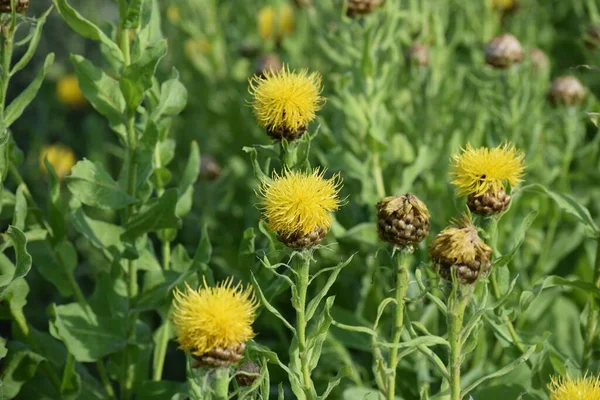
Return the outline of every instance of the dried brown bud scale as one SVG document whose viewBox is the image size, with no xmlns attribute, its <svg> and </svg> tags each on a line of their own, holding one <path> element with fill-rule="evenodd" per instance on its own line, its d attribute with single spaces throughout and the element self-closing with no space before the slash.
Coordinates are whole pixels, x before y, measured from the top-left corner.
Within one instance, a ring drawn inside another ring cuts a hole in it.
<svg viewBox="0 0 600 400">
<path fill-rule="evenodd" d="M 505 211 L 509 206 L 511 198 L 506 192 L 504 188 L 500 188 L 496 193 L 491 187 L 486 193 L 480 196 L 477 196 L 470 194 L 467 199 L 467 205 L 473 213 L 484 216 L 490 216 L 499 214 Z"/>
<path fill-rule="evenodd" d="M 520 62 L 524 56 L 524 52 L 522 46 L 515 36 L 508 34 L 502 34 L 504 35 L 497 36 L 487 43 L 485 50 L 485 59 L 486 63 L 496 68 L 505 69 L 516 63 Z"/>
<path fill-rule="evenodd" d="M 385 0 L 348 0 L 347 13 L 348 17 L 354 17 L 356 16 L 369 14 L 373 12 L 384 4 Z"/>
<path fill-rule="evenodd" d="M 237 383 L 241 386 L 250 386 L 258 379 L 260 372 L 260 367 L 255 363 L 251 361 L 246 361 L 237 368 L 237 372 L 235 376 Z"/>
<path fill-rule="evenodd" d="M 386 197 L 376 205 L 377 211 L 377 226 L 379 237 L 383 240 L 402 248 L 416 245 L 426 238 L 430 229 L 430 215 L 426 206 L 422 201 L 412 194 L 408 193 L 409 194 Z"/>
<path fill-rule="evenodd" d="M 420 44 L 413 44 L 408 50 L 406 54 L 409 63 L 413 65 L 417 65 L 423 67 L 429 66 L 429 49 L 427 46 Z"/>
<path fill-rule="evenodd" d="M 299 232 L 291 235 L 284 235 L 278 234 L 277 236 L 278 240 L 290 248 L 298 250 L 305 250 L 311 248 L 316 245 L 320 243 L 325 237 L 328 231 L 320 227 L 319 227 L 307 234 L 303 234 Z"/>
<path fill-rule="evenodd" d="M 218 347 L 200 356 L 194 355 L 193 356 L 198 362 L 200 366 L 216 368 L 227 367 L 233 364 L 239 363 L 242 359 L 246 347 L 244 343 L 237 344 L 239 345 L 224 348 Z"/>
<path fill-rule="evenodd" d="M 30 0 L 15 0 L 16 10 L 17 13 L 21 13 L 25 12 L 28 8 L 30 3 Z M 9 0 L 0 0 L 0 13 L 11 13 L 11 1 Z"/>
<path fill-rule="evenodd" d="M 549 65 L 549 60 L 547 56 L 541 49 L 537 48 L 532 48 L 529 52 L 529 56 L 532 68 L 536 71 L 542 71 L 547 69 Z"/>
<path fill-rule="evenodd" d="M 552 83 L 550 91 L 548 95 L 549 100 L 554 104 L 575 105 L 580 104 L 583 100 L 585 98 L 586 92 L 585 88 L 577 78 L 573 76 L 563 76 L 555 79 Z"/>
<path fill-rule="evenodd" d="M 259 56 L 258 60 L 257 58 L 255 73 L 256 75 L 261 77 L 265 77 L 265 73 L 269 71 L 276 72 L 281 70 L 283 66 L 280 59 L 278 55 L 274 53 L 267 53 Z"/>
</svg>

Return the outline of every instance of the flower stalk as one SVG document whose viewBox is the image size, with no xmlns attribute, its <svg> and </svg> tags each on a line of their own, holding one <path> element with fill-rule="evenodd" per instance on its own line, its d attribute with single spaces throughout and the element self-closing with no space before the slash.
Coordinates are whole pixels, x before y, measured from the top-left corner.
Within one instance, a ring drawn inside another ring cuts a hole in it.
<svg viewBox="0 0 600 400">
<path fill-rule="evenodd" d="M 301 371 L 302 383 L 303 389 L 306 394 L 307 398 L 311 398 L 311 394 L 314 390 L 310 373 L 307 346 L 306 333 L 306 327 L 307 323 L 306 316 L 306 301 L 309 282 L 310 259 L 310 255 L 303 251 L 302 256 L 302 262 L 297 270 L 296 285 L 297 296 L 293 302 L 294 307 L 296 311 L 296 326 L 298 342 Z"/>
<path fill-rule="evenodd" d="M 592 359 L 593 347 L 594 342 L 597 338 L 599 314 L 598 306 L 595 303 L 594 295 L 590 294 L 588 301 L 588 312 L 587 325 L 584 344 L 583 357 L 581 367 L 582 374 L 586 374 L 589 368 Z M 600 237 L 597 240 L 597 245 L 593 275 L 593 282 L 596 287 L 600 288 Z"/>
<path fill-rule="evenodd" d="M 222 368 L 218 368 L 215 372 L 214 391 L 216 400 L 228 400 L 229 390 L 229 367 L 223 367 Z"/>
<path fill-rule="evenodd" d="M 447 316 L 448 336 L 448 340 L 450 347 L 448 366 L 450 377 L 450 395 L 451 400 L 461 400 L 461 370 L 462 358 L 461 354 L 462 350 L 462 330 L 465 311 L 471 295 L 470 288 L 461 288 L 456 280 L 453 289 L 448 300 L 448 312 Z"/>
</svg>

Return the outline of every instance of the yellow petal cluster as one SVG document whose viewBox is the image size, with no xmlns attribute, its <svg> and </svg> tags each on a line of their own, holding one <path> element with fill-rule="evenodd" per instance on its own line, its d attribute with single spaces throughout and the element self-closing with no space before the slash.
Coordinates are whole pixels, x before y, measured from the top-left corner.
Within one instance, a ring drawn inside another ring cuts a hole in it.
<svg viewBox="0 0 600 400">
<path fill-rule="evenodd" d="M 56 91 L 57 96 L 60 102 L 65 105 L 71 107 L 75 108 L 84 105 L 86 102 L 85 98 L 80 88 L 76 75 L 71 74 L 63 77 L 57 82 Z"/>
<path fill-rule="evenodd" d="M 263 214 L 267 221 L 269 229 L 281 235 L 292 235 L 297 233 L 308 234 L 318 228 L 329 229 L 332 222 L 332 217 L 331 213 L 339 208 L 340 202 L 338 195 L 342 180 L 337 175 L 330 179 L 325 179 L 322 172 L 316 169 L 311 172 L 303 172 L 286 170 L 281 176 L 274 174 L 273 179 L 263 181 L 259 193 Z"/>
<path fill-rule="evenodd" d="M 254 334 L 252 327 L 256 314 L 257 302 L 251 287 L 243 288 L 241 284 L 234 285 L 231 278 L 221 282 L 216 287 L 209 287 L 206 282 L 196 291 L 186 285 L 186 291 L 181 291 L 177 289 L 174 293 L 174 310 L 173 319 L 180 348 L 198 356 L 205 354 L 216 348 L 225 348 L 239 345 L 253 338 Z"/>
<path fill-rule="evenodd" d="M 284 36 L 293 32 L 294 28 L 294 10 L 289 3 L 285 3 L 277 7 L 271 6 L 266 6 L 260 9 L 257 15 L 257 26 L 259 35 L 262 40 L 279 39 Z"/>
<path fill-rule="evenodd" d="M 76 162 L 76 158 L 74 152 L 70 147 L 60 144 L 55 144 L 42 147 L 39 160 L 40 166 L 40 170 L 45 174 L 48 172 L 46 167 L 44 161 L 47 158 L 49 162 L 55 170 L 57 176 L 61 179 L 65 177 L 69 173 Z"/>
<path fill-rule="evenodd" d="M 600 399 L 600 377 L 588 377 L 586 376 L 575 379 L 568 376 L 564 377 L 552 377 L 551 382 L 549 385 L 550 392 L 550 400 L 595 400 Z"/>
<path fill-rule="evenodd" d="M 491 190 L 496 194 L 503 187 L 506 182 L 513 187 L 520 183 L 524 174 L 524 154 L 520 152 L 512 145 L 506 144 L 493 148 L 482 147 L 475 149 L 469 143 L 460 153 L 452 157 L 452 182 L 456 187 L 459 195 L 469 195 L 480 196 Z"/>
<path fill-rule="evenodd" d="M 479 238 L 477 229 L 468 217 L 465 216 L 459 220 L 453 221 L 451 225 L 440 232 L 435 238 L 430 247 L 430 254 L 432 259 L 438 259 L 453 260 L 454 264 L 466 264 L 471 263 L 477 260 L 486 259 L 491 255 L 492 249 Z"/>
<path fill-rule="evenodd" d="M 316 117 L 316 113 L 322 106 L 325 99 L 320 96 L 322 90 L 321 75 L 315 72 L 309 74 L 308 70 L 304 69 L 299 72 L 291 71 L 285 65 L 280 71 L 265 71 L 263 76 L 254 76 L 249 83 L 249 91 L 253 97 L 252 104 L 258 123 L 269 130 L 298 131 L 303 129 Z"/>
</svg>

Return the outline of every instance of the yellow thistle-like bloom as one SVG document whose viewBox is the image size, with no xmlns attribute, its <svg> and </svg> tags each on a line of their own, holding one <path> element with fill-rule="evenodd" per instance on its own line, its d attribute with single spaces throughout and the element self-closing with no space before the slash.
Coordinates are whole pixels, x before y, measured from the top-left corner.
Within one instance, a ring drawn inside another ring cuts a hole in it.
<svg viewBox="0 0 600 400">
<path fill-rule="evenodd" d="M 286 170 L 281 177 L 275 173 L 273 179 L 263 181 L 259 194 L 261 198 L 263 214 L 268 222 L 268 227 L 273 231 L 284 236 L 299 234 L 306 235 L 318 229 L 328 230 L 332 222 L 331 213 L 339 208 L 340 202 L 338 197 L 341 181 L 338 174 L 329 180 L 324 178 L 324 172 L 317 169 L 311 172 L 302 172 Z"/>
<path fill-rule="evenodd" d="M 257 24 L 259 36 L 263 41 L 273 39 L 279 40 L 282 37 L 293 32 L 294 28 L 294 11 L 291 5 L 286 3 L 276 8 L 272 6 L 266 6 L 260 9 L 257 15 Z"/>
<path fill-rule="evenodd" d="M 551 382 L 548 386 L 551 392 L 550 395 L 550 400 L 595 400 L 600 399 L 600 377 L 584 377 L 576 379 L 575 380 L 568 376 L 566 377 L 552 377 Z"/>
<path fill-rule="evenodd" d="M 41 148 L 39 162 L 41 171 L 45 174 L 48 172 L 44 162 L 46 157 L 54 169 L 59 179 L 62 179 L 69 173 L 76 162 L 76 158 L 72 149 L 67 146 L 60 144 L 55 144 L 53 145 L 48 145 Z"/>
<path fill-rule="evenodd" d="M 173 321 L 176 328 L 177 338 L 181 349 L 188 351 L 195 355 L 200 356 L 219 348 L 224 349 L 235 347 L 253 338 L 254 334 L 252 327 L 256 314 L 257 302 L 251 287 L 244 289 L 241 284 L 234 286 L 231 278 L 221 282 L 216 287 L 209 287 L 206 283 L 197 290 L 192 290 L 186 283 L 186 292 L 177 289 L 174 293 L 174 308 Z"/>
<path fill-rule="evenodd" d="M 178 23 L 181 19 L 181 13 L 179 7 L 171 5 L 172 6 L 168 6 L 166 11 L 168 20 L 173 23 Z"/>
<path fill-rule="evenodd" d="M 86 102 L 85 98 L 80 88 L 76 75 L 73 74 L 62 77 L 57 83 L 56 92 L 57 96 L 61 103 L 67 106 L 75 108 L 84 105 Z"/>
<path fill-rule="evenodd" d="M 316 113 L 322 106 L 325 99 L 320 96 L 322 89 L 321 76 L 317 72 L 309 73 L 306 68 L 299 72 L 291 71 L 285 65 L 280 71 L 265 71 L 262 76 L 255 76 L 249 80 L 249 90 L 253 98 L 252 104 L 258 123 L 267 129 L 269 135 L 278 138 L 284 137 L 291 140 L 298 138 L 306 129 L 307 125 L 316 117 Z"/>
<path fill-rule="evenodd" d="M 453 155 L 452 182 L 457 188 L 459 195 L 468 195 L 481 196 L 491 190 L 495 195 L 507 183 L 514 187 L 521 181 L 524 174 L 524 167 L 523 162 L 524 154 L 520 152 L 512 145 L 507 144 L 493 148 L 484 147 L 475 149 L 468 143 L 466 147 L 461 154 Z"/>
</svg>

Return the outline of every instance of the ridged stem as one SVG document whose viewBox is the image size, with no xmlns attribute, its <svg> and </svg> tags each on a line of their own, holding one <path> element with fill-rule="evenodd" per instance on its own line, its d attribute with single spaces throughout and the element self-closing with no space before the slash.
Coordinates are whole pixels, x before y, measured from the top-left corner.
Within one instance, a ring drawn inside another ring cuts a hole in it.
<svg viewBox="0 0 600 400">
<path fill-rule="evenodd" d="M 448 303 L 447 323 L 448 327 L 448 340 L 450 347 L 448 366 L 450 377 L 450 396 L 451 400 L 461 400 L 461 388 L 460 384 L 461 378 L 461 370 L 462 359 L 461 355 L 462 349 L 462 333 L 464 314 L 470 295 L 466 295 L 461 292 L 460 288 L 455 287 L 452 291 Z M 458 280 L 453 284 L 458 285 Z"/>
<path fill-rule="evenodd" d="M 215 400 L 228 400 L 229 393 L 229 369 L 230 368 L 226 367 L 216 369 L 215 374 L 214 388 Z"/>
<path fill-rule="evenodd" d="M 305 255 L 302 263 L 297 270 L 296 284 L 297 296 L 295 303 L 296 315 L 296 327 L 298 343 L 301 368 L 301 378 L 303 389 L 308 399 L 311 399 L 313 388 L 312 380 L 310 374 L 307 346 L 306 331 L 307 320 L 306 319 L 306 301 L 309 282 L 310 256 Z"/>
<path fill-rule="evenodd" d="M 598 307 L 595 302 L 594 296 L 590 294 L 588 301 L 588 308 L 589 312 L 587 321 L 587 325 L 585 337 L 583 356 L 581 367 L 582 374 L 587 374 L 589 366 L 592 359 L 594 341 L 597 340 L 598 322 L 599 316 Z M 600 237 L 597 240 L 597 246 L 594 266 L 593 281 L 596 287 L 600 288 Z"/>
</svg>

